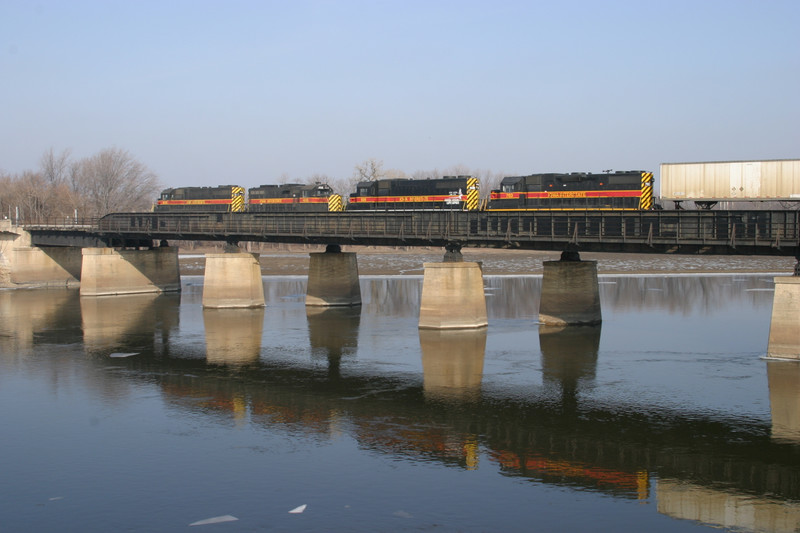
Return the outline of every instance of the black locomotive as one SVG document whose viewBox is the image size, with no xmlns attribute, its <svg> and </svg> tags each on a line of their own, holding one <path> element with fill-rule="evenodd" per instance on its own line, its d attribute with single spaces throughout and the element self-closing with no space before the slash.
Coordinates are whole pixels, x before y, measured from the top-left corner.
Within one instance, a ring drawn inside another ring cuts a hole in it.
<svg viewBox="0 0 800 533">
<path fill-rule="evenodd" d="M 479 179 L 469 176 L 446 176 L 439 179 L 382 179 L 357 183 L 355 193 L 350 195 L 347 211 L 377 210 L 381 211 L 394 210 L 477 210 L 479 206 Z"/>
<path fill-rule="evenodd" d="M 653 208 L 653 173 L 639 170 L 619 172 L 594 174 L 590 173 L 549 173 L 507 177 L 502 180 L 500 189 L 491 191 L 486 211 L 544 210 L 576 210 L 580 209 L 601 210 L 648 210 Z"/>
<path fill-rule="evenodd" d="M 334 194 L 332 189 L 326 184 L 318 184 L 308 185 L 294 183 L 278 185 L 262 185 L 248 190 L 248 211 L 253 212 L 315 212 L 342 211 L 344 207 L 340 195 Z"/>
<path fill-rule="evenodd" d="M 225 185 L 214 187 L 184 187 L 165 189 L 161 194 L 154 207 L 154 212 L 243 212 L 245 208 L 244 188 L 233 185 Z"/>
</svg>

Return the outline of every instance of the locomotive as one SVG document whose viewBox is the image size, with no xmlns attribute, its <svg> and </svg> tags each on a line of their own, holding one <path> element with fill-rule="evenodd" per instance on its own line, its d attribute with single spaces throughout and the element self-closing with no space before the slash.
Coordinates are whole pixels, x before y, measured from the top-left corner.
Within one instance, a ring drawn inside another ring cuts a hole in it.
<svg viewBox="0 0 800 533">
<path fill-rule="evenodd" d="M 166 189 L 162 192 L 154 207 L 155 212 L 243 212 L 245 208 L 244 188 L 233 185 L 225 185 L 216 187 L 183 187 Z"/>
<path fill-rule="evenodd" d="M 245 189 L 239 186 L 227 185 L 215 187 L 184 187 L 167 189 L 162 192 L 154 207 L 155 212 L 288 212 L 311 212 L 342 211 L 344 206 L 340 195 L 335 194 L 327 184 L 304 185 L 305 184 L 264 185 L 248 189 L 248 201 L 245 203 Z"/>
<path fill-rule="evenodd" d="M 566 174 L 548 173 L 509 177 L 503 179 L 499 190 L 491 191 L 486 211 L 566 210 L 649 210 L 654 208 L 653 199 L 653 173 L 644 171 L 624 171 L 619 172 L 595 174 L 589 173 L 570 173 Z"/>
<path fill-rule="evenodd" d="M 449 176 L 433 179 L 383 179 L 359 182 L 347 203 L 326 184 L 302 184 L 264 185 L 248 189 L 246 202 L 244 188 L 231 185 L 215 187 L 183 187 L 164 190 L 153 210 L 159 212 L 223 212 L 286 213 L 364 211 L 412 211 L 435 210 L 482 211 L 583 210 L 647 210 L 658 208 L 653 202 L 653 175 L 650 171 L 631 171 L 598 173 L 548 173 L 506 177 L 502 181 L 499 190 L 492 190 L 488 199 L 481 203 L 478 178 L 470 176 Z"/>
<path fill-rule="evenodd" d="M 446 176 L 440 179 L 382 179 L 357 183 L 355 192 L 349 196 L 348 211 L 380 210 L 378 211 L 399 210 L 461 210 L 474 211 L 479 209 L 479 179 L 469 176 Z"/>
<path fill-rule="evenodd" d="M 333 193 L 332 189 L 326 184 L 319 184 L 307 185 L 295 183 L 280 185 L 263 185 L 248 190 L 248 211 L 253 212 L 324 212 L 328 211 L 335 212 L 342 211 L 344 207 L 341 196 Z"/>
</svg>

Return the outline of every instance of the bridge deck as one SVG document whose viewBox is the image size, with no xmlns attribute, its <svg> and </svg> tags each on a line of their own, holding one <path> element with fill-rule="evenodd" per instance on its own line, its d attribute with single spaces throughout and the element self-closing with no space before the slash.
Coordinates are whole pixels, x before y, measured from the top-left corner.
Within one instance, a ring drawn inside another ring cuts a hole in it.
<svg viewBox="0 0 800 533">
<path fill-rule="evenodd" d="M 457 243 L 463 246 L 558 250 L 571 246 L 587 251 L 621 252 L 738 254 L 753 255 L 797 255 L 800 241 L 800 211 L 629 211 L 456 212 L 451 211 L 293 214 L 230 213 L 159 214 L 153 213 L 126 213 L 109 215 L 99 220 L 92 229 L 27 225 L 38 245 L 68 245 L 66 234 L 97 239 L 116 246 L 135 245 L 155 240 L 211 240 L 235 242 L 266 242 L 408 246 L 443 246 L 449 243 Z"/>
</svg>

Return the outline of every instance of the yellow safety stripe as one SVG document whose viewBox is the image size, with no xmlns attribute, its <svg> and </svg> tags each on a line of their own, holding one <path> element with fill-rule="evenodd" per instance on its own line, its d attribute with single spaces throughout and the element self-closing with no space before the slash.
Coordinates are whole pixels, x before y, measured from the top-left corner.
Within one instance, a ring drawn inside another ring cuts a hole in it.
<svg viewBox="0 0 800 533">
<path fill-rule="evenodd" d="M 234 186 L 236 187 L 232 187 L 232 195 L 231 212 L 244 212 L 245 208 L 245 191 L 243 187 Z"/>
<path fill-rule="evenodd" d="M 653 206 L 653 173 L 647 172 L 641 172 L 641 194 L 639 208 L 642 210 L 650 210 Z"/>
<path fill-rule="evenodd" d="M 328 212 L 340 212 L 344 211 L 344 206 L 342 196 L 338 194 L 333 194 L 328 197 Z"/>
<path fill-rule="evenodd" d="M 471 211 L 475 211 L 479 209 L 480 194 L 479 187 L 479 182 L 478 178 L 471 177 L 467 179 L 467 193 L 466 210 Z"/>
</svg>

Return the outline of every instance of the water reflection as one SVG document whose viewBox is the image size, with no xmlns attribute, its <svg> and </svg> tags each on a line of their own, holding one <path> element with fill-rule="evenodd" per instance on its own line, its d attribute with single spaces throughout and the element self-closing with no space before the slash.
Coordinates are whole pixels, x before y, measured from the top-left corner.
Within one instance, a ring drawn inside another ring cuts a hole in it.
<svg viewBox="0 0 800 533">
<path fill-rule="evenodd" d="M 672 314 L 688 315 L 698 310 L 711 311 L 726 305 L 739 305 L 751 307 L 771 307 L 774 287 L 773 277 L 768 276 L 686 276 L 680 275 L 676 276 L 616 276 L 600 277 L 602 305 L 618 311 L 662 309 Z"/>
<path fill-rule="evenodd" d="M 59 289 L 51 290 L 0 290 L 0 351 L 8 354 L 24 352 L 34 347 L 36 335 L 38 343 L 45 342 L 49 332 L 55 332 L 54 336 L 61 342 L 65 324 L 75 319 L 74 306 L 78 300 L 77 290 Z"/>
<path fill-rule="evenodd" d="M 309 339 L 312 350 L 312 357 L 326 359 L 328 364 L 329 377 L 339 376 L 341 363 L 343 355 L 355 353 L 361 316 L 361 306 L 350 307 L 329 308 L 319 307 L 306 307 L 306 315 L 309 331 Z"/>
<path fill-rule="evenodd" d="M 797 531 L 800 524 L 800 506 L 772 498 L 732 492 L 722 489 L 702 486 L 673 479 L 659 479 L 656 484 L 657 504 L 658 512 L 676 518 L 694 521 L 719 527 L 758 532 L 784 533 L 792 533 Z"/>
<path fill-rule="evenodd" d="M 170 331 L 177 327 L 179 322 L 179 314 L 180 296 L 175 294 L 141 294 L 109 297 L 94 297 L 80 298 L 80 318 L 82 322 L 83 340 L 86 353 L 93 355 L 108 355 L 117 352 L 139 352 L 143 350 L 152 350 L 156 344 L 168 344 Z"/>
<path fill-rule="evenodd" d="M 487 328 L 480 328 L 476 330 L 441 330 L 419 329 L 419 336 L 422 355 L 422 365 L 424 378 L 423 385 L 424 394 L 427 399 L 442 400 L 477 401 L 480 397 L 480 392 L 487 335 Z"/>
<path fill-rule="evenodd" d="M 572 326 L 560 327 L 539 325 L 539 338 L 542 357 L 542 371 L 544 381 L 558 385 L 561 390 L 561 405 L 566 410 L 574 411 L 577 406 L 577 396 L 580 389 L 594 380 L 600 343 L 601 326 Z"/>
<path fill-rule="evenodd" d="M 768 378 L 761 396 L 769 399 L 772 418 L 741 417 L 733 393 L 725 409 L 671 408 L 640 398 L 592 395 L 593 389 L 610 386 L 600 370 L 616 348 L 626 347 L 629 331 L 610 322 L 601 327 L 538 328 L 542 387 L 533 378 L 517 389 L 506 384 L 519 374 L 518 366 L 536 359 L 536 341 L 510 350 L 491 344 L 493 334 L 515 331 L 532 316 L 532 289 L 540 279 L 488 278 L 494 319 L 489 329 L 456 332 L 418 329 L 415 319 L 420 279 L 364 283 L 369 299 L 363 307 L 307 311 L 302 302 L 296 280 L 267 280 L 268 307 L 254 310 L 200 309 L 201 292 L 184 291 L 183 296 L 149 296 L 79 299 L 76 291 L 0 292 L 0 364 L 14 360 L 23 349 L 50 353 L 53 344 L 67 345 L 82 340 L 85 352 L 104 355 L 117 351 L 136 351 L 140 355 L 116 360 L 112 370 L 106 357 L 61 357 L 49 364 L 47 379 L 55 389 L 59 373 L 80 381 L 81 391 L 110 411 L 108 397 L 139 388 L 153 389 L 174 422 L 192 420 L 192 432 L 213 423 L 234 421 L 238 428 L 272 434 L 287 434 L 325 443 L 345 434 L 365 453 L 388 456 L 392 461 L 427 462 L 468 470 L 480 469 L 530 483 L 591 491 L 621 499 L 658 499 L 658 510 L 665 515 L 733 527 L 792 530 L 800 526 L 800 393 L 800 364 L 754 360 Z M 746 310 L 760 309 L 771 295 L 767 281 L 755 276 L 749 279 L 725 278 L 709 285 L 686 277 L 660 286 L 669 290 L 649 291 L 650 281 L 618 279 L 601 287 L 607 302 L 647 313 L 659 308 L 672 314 L 707 308 L 710 313 L 747 303 Z M 368 336 L 412 339 L 404 345 L 420 368 L 396 370 L 400 353 L 358 340 Z M 739 369 L 725 385 L 732 387 L 755 367 L 705 354 L 713 366 Z M 2 366 L 4 380 L 37 378 L 35 372 L 12 364 Z M 668 367 L 677 363 L 663 354 L 672 347 L 647 346 L 647 356 Z M 390 325 L 378 332 L 361 326 L 368 321 Z M 684 377 L 664 375 L 665 388 Z M 264 324 L 278 333 L 264 339 Z M 675 326 L 660 313 L 661 327 Z M 389 316 L 387 322 L 374 321 L 374 315 Z M 279 358 L 284 349 L 296 357 Z"/>
<path fill-rule="evenodd" d="M 265 312 L 263 308 L 231 309 L 223 309 L 203 308 L 203 319 L 206 343 L 206 360 L 211 364 L 238 366 L 257 362 L 260 356 Z"/>
<path fill-rule="evenodd" d="M 785 441 L 800 444 L 800 364 L 796 361 L 766 361 L 772 422 L 772 437 L 778 441 Z"/>
<path fill-rule="evenodd" d="M 599 276 L 601 302 L 604 312 L 619 312 L 637 310 L 663 310 L 672 314 L 687 315 L 700 310 L 714 310 L 726 305 L 739 305 L 758 308 L 771 308 L 774 284 L 772 277 L 764 275 L 710 276 L 606 276 Z M 519 317 L 531 317 L 534 321 L 538 315 L 542 280 L 541 276 L 485 276 L 484 281 L 489 318 L 499 319 Z M 368 278 L 362 281 L 363 304 L 371 312 L 379 312 L 385 316 L 401 316 L 419 314 L 422 279 L 417 277 L 401 278 Z"/>
</svg>

